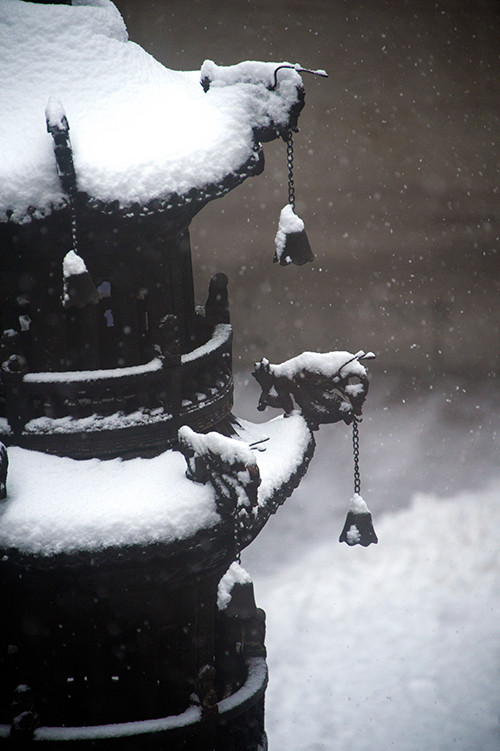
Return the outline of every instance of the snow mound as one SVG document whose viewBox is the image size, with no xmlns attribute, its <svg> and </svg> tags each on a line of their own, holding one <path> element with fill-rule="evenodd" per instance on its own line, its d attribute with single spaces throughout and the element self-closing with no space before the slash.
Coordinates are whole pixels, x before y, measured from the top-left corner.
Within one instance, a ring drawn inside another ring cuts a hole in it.
<svg viewBox="0 0 500 751">
<path fill-rule="evenodd" d="M 498 679 L 500 668 L 500 557 L 496 531 L 500 523 L 499 480 L 481 494 L 466 493 L 444 500 L 428 495 L 415 496 L 412 507 L 378 521 L 379 545 L 360 549 L 322 543 L 295 563 L 256 583 L 259 604 L 267 610 L 267 642 L 271 680 L 266 697 L 266 726 L 271 746 L 296 751 L 306 748 L 333 751 L 387 751 L 390 747 L 402 751 L 497 750 L 499 734 Z"/>
<path fill-rule="evenodd" d="M 64 551 L 98 549 L 105 546 L 126 545 L 180 539 L 195 533 L 199 528 L 212 526 L 219 521 L 211 490 L 206 486 L 190 482 L 185 476 L 185 461 L 178 452 L 168 451 L 152 459 L 75 460 L 12 447 L 9 452 L 8 497 L 0 517 L 0 545 L 5 548 L 14 547 L 22 551 L 48 555 Z"/>
</svg>

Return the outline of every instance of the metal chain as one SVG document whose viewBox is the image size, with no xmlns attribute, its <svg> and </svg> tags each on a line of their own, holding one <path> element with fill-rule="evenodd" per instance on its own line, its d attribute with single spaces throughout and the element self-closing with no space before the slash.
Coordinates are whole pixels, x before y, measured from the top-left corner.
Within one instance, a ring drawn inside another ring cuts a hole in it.
<svg viewBox="0 0 500 751">
<path fill-rule="evenodd" d="M 72 248 L 74 252 L 78 254 L 77 226 L 76 223 L 76 213 L 74 203 L 72 199 L 71 204 L 71 224 L 72 244 Z"/>
<path fill-rule="evenodd" d="M 358 421 L 354 415 L 352 425 L 353 429 L 352 436 L 353 447 L 354 469 L 354 493 L 359 495 L 361 483 L 360 479 L 359 462 L 359 432 Z"/>
<path fill-rule="evenodd" d="M 293 164 L 294 154 L 293 135 L 291 130 L 289 129 L 286 141 L 287 147 L 288 182 L 288 201 L 294 211 L 295 211 L 295 191 L 293 175 Z"/>
<path fill-rule="evenodd" d="M 239 535 L 237 512 L 237 507 L 235 509 L 233 517 L 234 521 L 233 530 L 233 535 L 235 550 L 235 561 L 239 564 L 241 564 L 241 553 Z"/>
</svg>

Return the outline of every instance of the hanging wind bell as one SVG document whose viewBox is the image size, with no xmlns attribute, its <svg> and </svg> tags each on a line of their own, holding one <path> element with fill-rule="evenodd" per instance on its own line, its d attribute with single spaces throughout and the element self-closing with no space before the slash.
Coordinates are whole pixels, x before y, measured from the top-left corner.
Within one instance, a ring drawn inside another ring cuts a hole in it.
<svg viewBox="0 0 500 751">
<path fill-rule="evenodd" d="M 274 261 L 284 266 L 293 263 L 299 266 L 314 260 L 314 258 L 304 226 L 304 222 L 295 212 L 295 192 L 293 174 L 293 166 L 294 150 L 292 130 L 288 129 L 283 136 L 287 146 L 288 186 L 288 203 L 281 211 L 277 233 L 275 239 L 275 250 Z M 323 70 L 312 70 L 304 68 L 298 64 L 282 64 L 274 70 L 274 83 L 270 90 L 275 90 L 278 85 L 278 71 L 284 68 L 293 69 L 300 73 L 307 73 L 327 77 L 327 73 Z"/>
<path fill-rule="evenodd" d="M 293 263 L 299 266 L 314 260 L 314 258 L 304 226 L 304 222 L 295 212 L 295 190 L 293 176 L 293 133 L 288 130 L 286 139 L 287 147 L 288 181 L 288 203 L 281 211 L 278 229 L 275 239 L 275 254 L 273 260 L 283 266 Z"/>
<path fill-rule="evenodd" d="M 90 304 L 97 304 L 100 299 L 99 293 L 87 269 L 85 262 L 74 250 L 70 250 L 65 256 L 63 260 L 63 291 L 62 302 L 64 309 L 77 308 L 81 309 Z"/>
<path fill-rule="evenodd" d="M 76 208 L 77 184 L 71 143 L 69 133 L 70 129 L 63 105 L 56 97 L 50 97 L 45 110 L 47 131 L 53 137 L 57 171 L 61 185 L 66 194 L 70 210 L 72 249 L 63 257 L 63 286 L 62 305 L 68 309 L 75 308 L 82 309 L 91 304 L 99 303 L 99 294 L 84 261 L 79 254 L 77 229 Z"/>
<path fill-rule="evenodd" d="M 350 547 L 359 544 L 366 547 L 373 543 L 377 543 L 378 539 L 373 527 L 371 514 L 367 506 L 360 493 L 359 450 L 359 430 L 357 417 L 353 416 L 352 424 L 353 428 L 354 484 L 354 493 L 351 499 L 351 505 L 341 534 L 339 538 L 339 542 L 346 542 Z"/>
</svg>

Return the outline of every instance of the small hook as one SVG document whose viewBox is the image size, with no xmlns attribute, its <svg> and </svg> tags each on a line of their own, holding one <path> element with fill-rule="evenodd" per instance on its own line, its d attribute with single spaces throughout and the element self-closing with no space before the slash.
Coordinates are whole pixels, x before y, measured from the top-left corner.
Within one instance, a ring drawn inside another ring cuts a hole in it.
<svg viewBox="0 0 500 751">
<path fill-rule="evenodd" d="M 276 89 L 278 84 L 277 77 L 278 71 L 285 68 L 292 69 L 299 73 L 307 73 L 324 77 L 329 77 L 325 70 L 321 69 L 316 70 L 312 70 L 304 68 L 297 63 L 295 64 L 282 64 L 277 67 L 274 72 L 274 84 L 270 88 L 271 92 Z"/>
<path fill-rule="evenodd" d="M 368 360 L 375 359 L 375 356 L 373 352 L 366 353 L 362 350 L 360 350 L 352 357 L 340 366 L 334 377 L 341 377 L 341 371 L 349 364 L 354 361 Z"/>
<path fill-rule="evenodd" d="M 264 443 L 268 441 L 269 441 L 269 437 L 266 437 L 249 444 L 250 449 L 260 451 L 258 452 L 263 452 L 267 449 L 266 448 L 261 446 L 260 444 Z"/>
</svg>

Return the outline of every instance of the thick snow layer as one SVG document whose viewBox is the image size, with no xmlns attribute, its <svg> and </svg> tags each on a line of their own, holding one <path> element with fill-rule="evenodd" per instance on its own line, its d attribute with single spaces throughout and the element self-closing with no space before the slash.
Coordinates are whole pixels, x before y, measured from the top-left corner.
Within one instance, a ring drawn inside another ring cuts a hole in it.
<svg viewBox="0 0 500 751">
<path fill-rule="evenodd" d="M 312 372 L 329 377 L 339 375 L 344 378 L 351 376 L 366 376 L 366 369 L 359 361 L 358 357 L 363 357 L 365 353 L 361 351 L 355 354 L 345 351 L 334 351 L 327 353 L 305 352 L 280 364 L 270 364 L 270 371 L 274 376 L 279 377 L 293 378 L 304 371 Z M 372 353 L 368 353 L 367 358 L 372 357 Z"/>
<path fill-rule="evenodd" d="M 419 493 L 409 508 L 377 520 L 379 545 L 368 548 L 349 548 L 337 544 L 336 539 L 311 546 L 309 552 L 256 582 L 257 601 L 267 611 L 267 643 L 270 680 L 266 698 L 266 727 L 271 747 L 291 751 L 310 749 L 318 751 L 421 751 L 426 748 L 435 751 L 495 751 L 499 748 L 500 728 L 498 693 L 500 670 L 500 557 L 497 531 L 500 524 L 499 479 L 480 493 L 465 492 L 448 499 Z"/>
<path fill-rule="evenodd" d="M 109 0 L 76 0 L 72 6 L 26 3 L 19 0 L 0 0 L 0 96 L 3 114 L 0 123 L 1 160 L 0 165 L 0 218 L 5 219 L 5 211 L 12 211 L 14 221 L 26 220 L 29 206 L 39 217 L 64 201 L 56 169 L 52 138 L 46 129 L 46 110 L 52 122 L 68 117 L 78 188 L 103 201 L 119 201 L 120 205 L 144 204 L 154 197 L 165 198 L 174 193 L 186 194 L 190 189 L 217 183 L 243 166 L 254 154 L 253 128 L 287 125 L 290 107 L 295 103 L 301 79 L 295 70 L 281 70 L 277 90 L 269 90 L 277 63 L 247 63 L 225 70 L 208 63 L 205 67 L 215 79 L 206 94 L 200 84 L 201 71 L 179 72 L 166 69 L 139 46 L 129 41 L 121 15 Z"/>
<path fill-rule="evenodd" d="M 179 452 L 168 451 L 156 458 L 100 461 L 96 459 L 78 461 L 12 447 L 9 451 L 8 498 L 0 514 L 0 546 L 15 547 L 23 551 L 49 553 L 64 551 L 92 549 L 107 546 L 184 538 L 202 527 L 209 527 L 218 521 L 211 488 L 191 482 L 185 477 L 185 460 Z"/>
<path fill-rule="evenodd" d="M 163 541 L 167 542 L 188 537 L 200 529 L 210 527 L 219 522 L 212 485 L 189 481 L 186 476 L 186 462 L 181 452 L 169 450 L 155 458 L 117 459 L 102 461 L 97 459 L 81 460 L 52 456 L 11 446 L 8 450 L 9 468 L 7 483 L 8 499 L 0 504 L 0 547 L 13 547 L 26 552 L 48 554 Z M 247 422 L 241 432 L 243 454 L 258 463 L 262 480 L 258 496 L 259 505 L 265 506 L 272 494 L 296 472 L 311 439 L 310 433 L 303 418 L 297 414 L 289 418 L 278 418 L 262 425 L 254 426 Z M 265 439 L 265 451 L 250 450 L 247 443 Z M 238 445 L 237 441 L 220 436 L 221 441 Z"/>
</svg>

